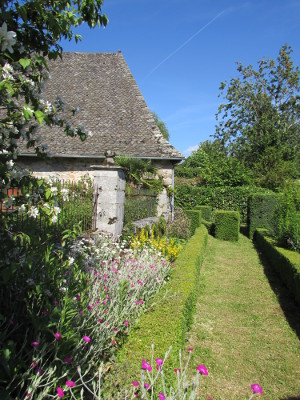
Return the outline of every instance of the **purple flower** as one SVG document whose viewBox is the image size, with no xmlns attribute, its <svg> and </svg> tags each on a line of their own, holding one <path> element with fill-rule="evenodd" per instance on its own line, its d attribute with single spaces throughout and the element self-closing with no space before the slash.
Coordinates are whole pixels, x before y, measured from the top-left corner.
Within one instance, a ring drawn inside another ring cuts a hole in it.
<svg viewBox="0 0 300 400">
<path fill-rule="evenodd" d="M 30 344 L 34 347 L 36 347 L 40 344 L 39 343 L 38 341 L 34 341 Z"/>
<path fill-rule="evenodd" d="M 78 301 L 81 301 L 81 299 L 80 295 L 77 294 L 75 297 L 76 297 Z"/>
<path fill-rule="evenodd" d="M 161 393 L 159 393 L 158 398 L 159 396 L 159 400 L 165 400 L 165 396 Z"/>
<path fill-rule="evenodd" d="M 87 343 L 89 343 L 91 341 L 90 337 L 86 336 L 83 336 L 83 340 Z"/>
<path fill-rule="evenodd" d="M 150 385 L 146 383 L 144 384 L 144 388 L 148 390 L 150 387 Z"/>
<path fill-rule="evenodd" d="M 67 380 L 66 383 L 67 386 L 70 387 L 75 387 L 75 382 L 74 382 L 71 380 Z"/>
<path fill-rule="evenodd" d="M 57 390 L 57 393 L 59 398 L 63 398 L 64 396 L 64 392 L 62 388 L 59 387 L 55 390 Z"/>
<path fill-rule="evenodd" d="M 139 382 L 137 381 L 133 381 L 132 384 L 134 387 L 138 387 L 139 386 Z"/>
<path fill-rule="evenodd" d="M 258 384 L 252 384 L 251 387 L 254 393 L 259 393 L 263 394 L 263 391 L 260 385 Z"/>
<path fill-rule="evenodd" d="M 208 373 L 207 368 L 203 365 L 198 365 L 196 369 L 201 375 L 208 375 Z"/>
<path fill-rule="evenodd" d="M 152 371 L 152 368 L 150 364 L 149 364 L 144 360 L 142 360 L 142 369 L 150 371 Z"/>
<path fill-rule="evenodd" d="M 126 320 L 125 322 L 124 320 L 124 325 L 128 326 L 129 324 L 130 323 Z"/>
<path fill-rule="evenodd" d="M 159 367 L 160 366 L 163 364 L 163 359 L 159 358 L 156 358 L 156 363 Z"/>
<path fill-rule="evenodd" d="M 60 340 L 62 337 L 62 335 L 58 332 L 56 332 L 55 335 L 56 340 Z"/>
<path fill-rule="evenodd" d="M 181 369 L 179 369 L 175 368 L 174 371 L 176 374 L 179 373 L 181 373 Z"/>
<path fill-rule="evenodd" d="M 73 360 L 71 360 L 73 359 L 67 356 L 64 358 L 64 360 L 67 364 L 71 364 Z"/>
</svg>

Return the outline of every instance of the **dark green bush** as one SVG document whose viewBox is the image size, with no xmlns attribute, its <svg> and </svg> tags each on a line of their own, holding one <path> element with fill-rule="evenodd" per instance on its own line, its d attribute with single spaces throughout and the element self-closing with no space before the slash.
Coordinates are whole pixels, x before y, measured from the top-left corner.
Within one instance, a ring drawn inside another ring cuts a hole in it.
<svg viewBox="0 0 300 400">
<path fill-rule="evenodd" d="M 186 214 L 190 221 L 190 230 L 192 236 L 195 232 L 196 228 L 200 226 L 201 224 L 201 211 L 199 210 L 184 210 L 185 214 Z"/>
<path fill-rule="evenodd" d="M 279 276 L 282 281 L 287 287 L 299 305 L 300 305 L 300 254 L 294 251 L 293 251 L 278 247 L 275 245 L 275 241 L 268 235 L 268 231 L 263 229 L 257 229 L 255 232 L 254 239 L 259 249 L 266 257 L 271 265 Z"/>
<path fill-rule="evenodd" d="M 117 359 L 119 366 L 116 379 L 120 380 L 123 387 L 125 382 L 130 384 L 132 380 L 138 378 L 142 359 L 150 360 L 151 354 L 151 342 L 155 347 L 155 356 L 162 358 L 172 344 L 173 349 L 166 363 L 164 371 L 168 375 L 170 379 L 176 379 L 173 369 L 178 362 L 178 351 L 184 347 L 187 332 L 191 327 L 199 286 L 200 270 L 205 249 L 207 243 L 208 235 L 206 228 L 202 225 L 189 240 L 177 259 L 175 268 L 172 274 L 169 282 L 165 285 L 164 290 L 159 292 L 155 297 L 153 301 L 153 306 L 143 315 L 129 335 L 126 345 L 118 352 Z"/>
<path fill-rule="evenodd" d="M 193 208 L 196 210 L 200 210 L 201 212 L 202 219 L 203 219 L 209 222 L 210 221 L 212 221 L 212 213 L 213 211 L 211 206 L 206 206 L 202 205 L 204 206 L 197 206 Z"/>
<path fill-rule="evenodd" d="M 254 193 L 249 199 L 248 223 L 249 227 L 249 235 L 252 240 L 253 234 L 257 228 L 263 228 L 268 230 L 271 235 L 274 235 L 276 227 L 275 212 L 278 200 L 278 195 L 274 193 Z"/>
<path fill-rule="evenodd" d="M 276 224 L 275 229 L 275 237 L 279 245 L 290 249 L 296 251 L 300 252 L 300 195 L 299 184 L 289 184 L 284 187 L 282 194 L 278 198 L 278 202 L 275 211 Z"/>
<path fill-rule="evenodd" d="M 204 205 L 208 205 L 212 207 L 212 209 L 220 209 L 234 211 L 239 211 L 241 218 L 241 222 L 246 223 L 247 221 L 248 198 L 254 193 L 274 193 L 269 190 L 251 186 L 229 187 L 219 187 L 215 188 L 209 187 L 193 187 L 189 185 L 175 185 L 175 206 L 185 209 L 193 209 L 197 206 Z"/>
<path fill-rule="evenodd" d="M 239 213 L 236 211 L 232 211 L 216 210 L 215 212 L 214 233 L 216 238 L 229 241 L 237 241 L 239 237 L 240 217 Z"/>
</svg>

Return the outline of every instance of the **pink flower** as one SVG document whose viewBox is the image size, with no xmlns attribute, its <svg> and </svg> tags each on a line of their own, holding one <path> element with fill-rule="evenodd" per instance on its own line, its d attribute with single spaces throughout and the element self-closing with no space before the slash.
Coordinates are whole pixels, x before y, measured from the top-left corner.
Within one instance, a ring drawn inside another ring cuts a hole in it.
<svg viewBox="0 0 300 400">
<path fill-rule="evenodd" d="M 116 343 L 113 339 L 111 342 L 111 345 L 115 345 Z"/>
<path fill-rule="evenodd" d="M 67 380 L 66 383 L 67 386 L 70 387 L 75 387 L 75 382 L 71 381 L 72 380 Z"/>
<path fill-rule="evenodd" d="M 90 337 L 86 336 L 83 336 L 83 340 L 87 343 L 89 343 L 91 341 Z"/>
<path fill-rule="evenodd" d="M 129 324 L 130 323 L 126 320 L 124 323 L 124 325 L 128 326 Z"/>
<path fill-rule="evenodd" d="M 181 369 L 179 369 L 175 368 L 174 371 L 176 374 L 179 373 L 181 373 Z"/>
<path fill-rule="evenodd" d="M 136 301 L 135 304 L 138 305 L 140 304 L 139 301 Z"/>
<path fill-rule="evenodd" d="M 99 318 L 98 317 L 98 322 L 101 323 L 105 322 L 104 321 L 103 319 Z"/>
<path fill-rule="evenodd" d="M 142 360 L 142 369 L 150 371 L 152 371 L 152 368 L 150 364 L 149 364 L 144 360 Z"/>
<path fill-rule="evenodd" d="M 198 365 L 196 369 L 201 375 L 208 375 L 208 373 L 207 368 L 203 365 Z"/>
<path fill-rule="evenodd" d="M 160 400 L 165 400 L 165 396 L 161 393 L 160 392 L 158 396 Z"/>
<path fill-rule="evenodd" d="M 63 398 L 64 396 L 64 392 L 62 388 L 59 387 L 55 390 L 57 390 L 57 393 L 59 398 Z"/>
<path fill-rule="evenodd" d="M 58 332 L 56 332 L 55 335 L 56 340 L 60 340 L 62 337 L 62 335 Z"/>
<path fill-rule="evenodd" d="M 80 295 L 77 294 L 75 297 L 76 297 L 78 301 L 81 301 L 81 299 Z"/>
<path fill-rule="evenodd" d="M 163 364 L 163 359 L 159 358 L 156 358 L 156 363 L 159 367 L 160 366 Z"/>
<path fill-rule="evenodd" d="M 147 391 L 150 387 L 150 385 L 146 383 L 144 385 L 145 389 L 147 389 Z"/>
<path fill-rule="evenodd" d="M 143 304 L 144 300 L 143 302 L 143 299 L 140 299 L 139 303 L 140 301 L 140 304 Z"/>
<path fill-rule="evenodd" d="M 34 347 L 37 347 L 39 344 L 39 342 L 35 341 L 30 344 Z"/>
<path fill-rule="evenodd" d="M 139 382 L 137 381 L 133 381 L 132 384 L 134 387 L 138 387 L 139 386 Z"/>
<path fill-rule="evenodd" d="M 187 349 L 191 352 L 193 351 L 193 348 L 192 349 L 191 347 Z"/>
<path fill-rule="evenodd" d="M 71 360 L 73 359 L 67 356 L 64 358 L 64 360 L 67 364 L 71 364 L 73 360 Z"/>
<path fill-rule="evenodd" d="M 259 393 L 263 394 L 263 391 L 259 384 L 252 384 L 251 387 L 254 392 L 255 393 Z"/>
</svg>

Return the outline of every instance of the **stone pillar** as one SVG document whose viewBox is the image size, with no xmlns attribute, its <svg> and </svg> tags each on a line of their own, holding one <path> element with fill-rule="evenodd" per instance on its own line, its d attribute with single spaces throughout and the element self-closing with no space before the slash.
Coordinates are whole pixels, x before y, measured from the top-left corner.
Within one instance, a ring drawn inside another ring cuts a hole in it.
<svg viewBox="0 0 300 400">
<path fill-rule="evenodd" d="M 92 167 L 94 179 L 94 183 L 95 213 L 94 212 L 95 220 L 94 225 L 97 230 L 104 231 L 112 234 L 116 236 L 120 235 L 123 229 L 125 194 L 125 175 L 121 167 L 107 165 L 103 166 L 96 166 Z"/>
</svg>

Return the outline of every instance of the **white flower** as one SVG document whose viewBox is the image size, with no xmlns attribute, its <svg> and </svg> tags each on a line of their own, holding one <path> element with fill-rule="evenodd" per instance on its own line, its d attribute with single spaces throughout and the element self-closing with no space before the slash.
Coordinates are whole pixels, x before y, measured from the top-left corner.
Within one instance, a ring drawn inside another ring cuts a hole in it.
<svg viewBox="0 0 300 400">
<path fill-rule="evenodd" d="M 12 47 L 16 42 L 16 33 L 12 31 L 7 31 L 7 24 L 4 22 L 0 28 L 0 35 L 1 51 L 3 51 L 7 50 L 11 53 L 13 53 L 13 49 Z"/>
<path fill-rule="evenodd" d="M 37 218 L 39 212 L 37 207 L 33 206 L 32 206 L 28 212 L 28 215 L 34 218 Z"/>
<path fill-rule="evenodd" d="M 26 209 L 25 204 L 22 204 L 19 209 L 19 214 L 21 215 L 25 213 Z"/>
<path fill-rule="evenodd" d="M 13 160 L 10 160 L 6 162 L 7 166 L 11 168 L 11 166 L 12 168 L 14 164 Z"/>
<path fill-rule="evenodd" d="M 56 215 L 60 213 L 61 209 L 58 207 L 54 207 L 54 210 L 53 208 L 55 215 Z"/>
<path fill-rule="evenodd" d="M 14 80 L 14 79 L 13 75 L 12 75 L 14 71 L 12 66 L 8 63 L 6 63 L 3 68 L 2 71 L 2 75 L 3 79 L 7 79 Z"/>
<path fill-rule="evenodd" d="M 55 215 L 54 215 L 51 220 L 53 224 L 54 223 L 57 223 L 58 219 L 59 218 Z"/>
<path fill-rule="evenodd" d="M 56 195 L 58 190 L 57 187 L 51 187 L 50 190 L 53 195 Z"/>
<path fill-rule="evenodd" d="M 74 262 L 74 258 L 73 257 L 69 257 L 68 260 L 69 261 L 69 265 L 72 265 Z"/>
<path fill-rule="evenodd" d="M 0 151 L 0 154 L 4 155 L 8 154 L 8 151 L 5 149 L 4 149 Z"/>
</svg>

